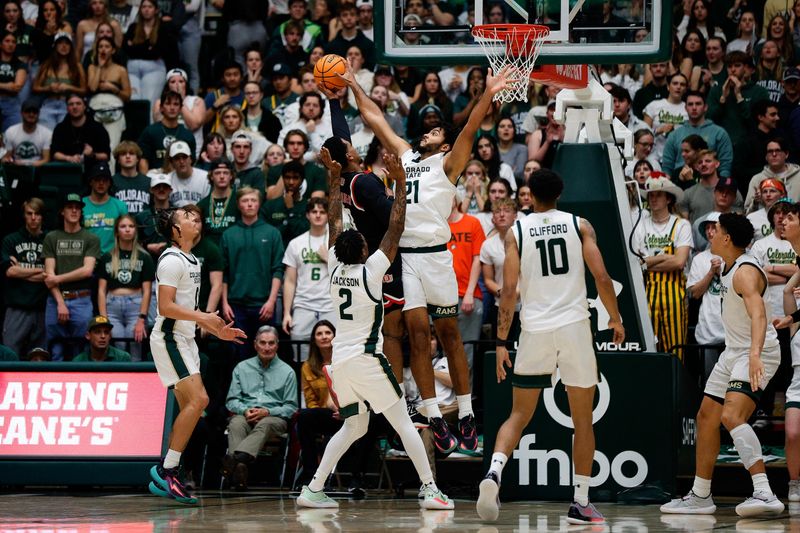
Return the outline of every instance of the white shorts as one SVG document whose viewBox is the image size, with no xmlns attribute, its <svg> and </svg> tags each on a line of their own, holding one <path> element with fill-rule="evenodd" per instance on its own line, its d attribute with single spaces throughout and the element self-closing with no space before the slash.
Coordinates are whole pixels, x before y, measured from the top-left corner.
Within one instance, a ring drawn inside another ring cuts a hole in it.
<svg viewBox="0 0 800 533">
<path fill-rule="evenodd" d="M 562 383 L 567 386 L 588 388 L 599 383 L 599 374 L 594 346 L 594 342 L 589 319 L 584 319 L 547 332 L 521 332 L 512 377 L 512 385 L 521 388 L 544 388 L 552 386 L 558 368 Z"/>
<path fill-rule="evenodd" d="M 388 360 L 381 354 L 370 355 L 366 354 L 349 358 L 342 362 L 333 364 L 329 367 L 325 367 L 332 386 L 331 390 L 338 402 L 340 417 L 344 418 L 365 412 L 369 409 L 376 413 L 380 413 L 392 406 L 402 397 L 401 389 L 396 380 Z"/>
<path fill-rule="evenodd" d="M 414 253 L 406 251 L 402 251 L 402 278 L 405 301 L 404 311 L 426 306 L 431 318 L 457 317 L 458 313 L 458 287 L 453 264 L 451 252 L 446 249 L 439 252 Z"/>
<path fill-rule="evenodd" d="M 165 387 L 171 387 L 180 381 L 192 375 L 200 373 L 200 363 L 199 352 L 194 338 L 188 338 L 178 334 L 166 334 L 155 329 L 151 332 L 150 343 L 152 355 L 159 376 Z"/>
<path fill-rule="evenodd" d="M 793 374 L 790 385 L 786 391 L 785 398 L 785 408 L 800 408 L 800 366 L 793 366 Z"/>
<path fill-rule="evenodd" d="M 757 402 L 767 385 L 778 369 L 781 357 L 779 345 L 764 349 L 760 355 L 764 366 L 764 381 L 758 391 L 752 391 L 750 386 L 749 363 L 749 348 L 726 348 L 720 355 L 707 381 L 704 394 L 722 402 L 729 391 L 739 392 L 747 395 Z"/>
</svg>

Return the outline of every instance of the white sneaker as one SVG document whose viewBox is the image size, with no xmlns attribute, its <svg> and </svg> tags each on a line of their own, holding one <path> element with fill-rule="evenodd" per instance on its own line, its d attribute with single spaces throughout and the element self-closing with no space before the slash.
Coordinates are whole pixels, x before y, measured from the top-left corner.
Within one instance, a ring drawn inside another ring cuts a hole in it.
<svg viewBox="0 0 800 533">
<path fill-rule="evenodd" d="M 701 498 L 690 491 L 687 495 L 679 499 L 674 499 L 660 507 L 661 513 L 676 514 L 712 514 L 716 511 L 716 507 L 710 494 L 705 498 Z"/>
<path fill-rule="evenodd" d="M 296 501 L 297 506 L 309 508 L 319 508 L 338 509 L 339 503 L 327 496 L 324 491 L 314 492 L 307 486 L 303 486 L 301 492 Z"/>
<path fill-rule="evenodd" d="M 499 485 L 495 472 L 489 472 L 479 485 L 479 496 L 476 506 L 477 513 L 482 520 L 487 521 L 496 521 L 499 515 L 500 508 L 499 491 Z"/>
<path fill-rule="evenodd" d="M 451 500 L 440 490 L 438 488 L 434 490 L 430 485 L 425 485 L 421 491 L 423 497 L 419 502 L 420 508 L 431 510 L 445 510 L 454 509 L 454 502 Z"/>
<path fill-rule="evenodd" d="M 790 480 L 788 484 L 788 500 L 791 502 L 800 502 L 800 480 Z"/>
<path fill-rule="evenodd" d="M 764 491 L 754 491 L 753 495 L 740 504 L 736 506 L 736 514 L 742 517 L 752 517 L 767 514 L 777 515 L 783 512 L 785 507 L 783 503 L 772 493 L 768 493 Z"/>
</svg>

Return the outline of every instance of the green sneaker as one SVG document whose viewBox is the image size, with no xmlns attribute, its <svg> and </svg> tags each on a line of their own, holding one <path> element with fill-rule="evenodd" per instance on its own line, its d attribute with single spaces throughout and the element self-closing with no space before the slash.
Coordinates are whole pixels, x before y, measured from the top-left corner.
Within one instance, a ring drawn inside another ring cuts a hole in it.
<svg viewBox="0 0 800 533">
<path fill-rule="evenodd" d="M 308 486 L 304 485 L 296 501 L 297 506 L 311 508 L 331 508 L 338 509 L 339 505 L 337 502 L 329 497 L 321 490 L 317 492 L 312 491 Z"/>
<path fill-rule="evenodd" d="M 429 485 L 426 485 L 421 488 L 420 493 L 421 498 L 419 503 L 421 508 L 431 510 L 445 510 L 454 509 L 454 502 L 447 497 L 442 491 Z"/>
</svg>

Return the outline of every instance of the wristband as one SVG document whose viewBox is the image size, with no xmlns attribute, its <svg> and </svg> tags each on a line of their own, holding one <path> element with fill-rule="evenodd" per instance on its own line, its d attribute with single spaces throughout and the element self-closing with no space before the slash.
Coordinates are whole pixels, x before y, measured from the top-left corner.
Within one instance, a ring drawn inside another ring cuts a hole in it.
<svg viewBox="0 0 800 533">
<path fill-rule="evenodd" d="M 790 315 L 792 317 L 793 323 L 795 323 L 800 322 L 800 308 Z"/>
<path fill-rule="evenodd" d="M 147 318 L 147 314 L 143 313 L 140 313 L 138 316 L 138 318 L 146 320 Z"/>
<path fill-rule="evenodd" d="M 513 350 L 514 348 L 514 341 L 510 341 L 506 339 L 502 339 L 498 338 L 496 340 L 496 347 L 504 347 L 509 350 Z"/>
</svg>

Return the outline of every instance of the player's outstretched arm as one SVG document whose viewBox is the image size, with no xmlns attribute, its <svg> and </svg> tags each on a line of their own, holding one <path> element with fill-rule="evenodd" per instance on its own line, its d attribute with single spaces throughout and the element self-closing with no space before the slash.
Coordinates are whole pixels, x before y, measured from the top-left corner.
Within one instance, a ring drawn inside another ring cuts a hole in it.
<svg viewBox="0 0 800 533">
<path fill-rule="evenodd" d="M 506 88 L 508 83 L 515 80 L 511 77 L 513 73 L 512 67 L 507 64 L 497 75 L 493 75 L 492 69 L 488 69 L 485 91 L 471 112 L 467 121 L 457 138 L 451 151 L 444 159 L 444 169 L 451 182 L 455 184 L 469 161 L 477 132 L 492 103 L 494 96 L 501 90 Z"/>
<path fill-rule="evenodd" d="M 505 255 L 503 267 L 503 283 L 498 311 L 496 354 L 496 372 L 498 384 L 506 378 L 506 368 L 512 368 L 509 356 L 507 342 L 514 315 L 517 295 L 517 289 L 520 267 L 519 250 L 514 231 L 512 230 L 507 232 L 504 243 Z"/>
<path fill-rule="evenodd" d="M 754 392 L 764 385 L 764 367 L 761 356 L 766 335 L 767 321 L 766 307 L 762 295 L 767 283 L 758 268 L 745 266 L 745 268 L 739 268 L 734 275 L 732 289 L 741 295 L 747 313 L 751 321 L 751 342 L 749 356 L 749 372 L 751 388 Z"/>
<path fill-rule="evenodd" d="M 341 184 L 341 165 L 336 161 L 332 160 L 328 149 L 323 147 L 320 151 L 320 160 L 329 172 L 328 176 L 329 180 L 328 186 L 329 194 L 328 221 L 329 231 L 328 243 L 331 247 L 342 231 L 342 205 L 340 188 Z"/>
<path fill-rule="evenodd" d="M 610 316 L 608 324 L 609 328 L 613 330 L 613 342 L 618 345 L 624 342 L 625 334 L 612 281 L 607 271 L 600 251 L 597 245 L 596 234 L 591 224 L 586 219 L 581 219 L 581 230 L 583 258 L 593 277 L 601 301 Z"/>
<path fill-rule="evenodd" d="M 158 288 L 158 311 L 162 316 L 176 320 L 194 321 L 201 328 L 210 332 L 222 340 L 228 340 L 241 344 L 247 337 L 244 331 L 233 327 L 233 321 L 227 325 L 217 312 L 207 313 L 183 307 L 175 303 L 176 287 L 160 284 Z"/>
<path fill-rule="evenodd" d="M 365 123 L 369 126 L 385 148 L 389 151 L 399 156 L 411 148 L 410 144 L 395 133 L 388 123 L 379 107 L 370 98 L 356 80 L 354 70 L 349 59 L 346 61 L 347 67 L 345 74 L 338 74 L 348 86 L 353 93 L 359 111 Z"/>
<path fill-rule="evenodd" d="M 406 209 L 406 174 L 398 156 L 387 152 L 383 157 L 389 176 L 395 183 L 395 198 L 393 203 L 389 221 L 389 226 L 380 244 L 380 249 L 386 255 L 390 262 L 394 260 L 397 252 L 399 240 L 403 232 L 404 228 Z"/>
</svg>

